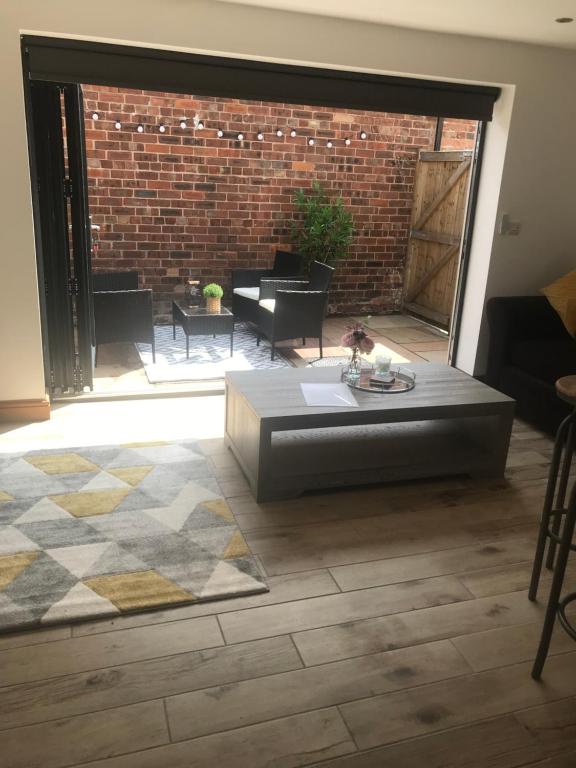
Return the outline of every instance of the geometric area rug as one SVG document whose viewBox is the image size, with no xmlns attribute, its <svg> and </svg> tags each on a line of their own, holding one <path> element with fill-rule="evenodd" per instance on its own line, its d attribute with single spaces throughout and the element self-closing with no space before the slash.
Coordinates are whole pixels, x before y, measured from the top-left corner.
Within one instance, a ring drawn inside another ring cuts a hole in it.
<svg viewBox="0 0 576 768">
<path fill-rule="evenodd" d="M 31 627 L 113 616 L 121 614 L 267 591 L 267 586 L 196 441 L 145 443 L 37 451 L 0 455 L 0 631 L 13 631 Z"/>
</svg>

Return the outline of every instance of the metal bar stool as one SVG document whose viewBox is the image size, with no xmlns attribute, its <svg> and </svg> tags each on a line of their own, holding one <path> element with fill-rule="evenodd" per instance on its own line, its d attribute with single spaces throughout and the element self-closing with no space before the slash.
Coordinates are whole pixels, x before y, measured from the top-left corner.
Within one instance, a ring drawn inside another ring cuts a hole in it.
<svg viewBox="0 0 576 768">
<path fill-rule="evenodd" d="M 534 679 L 539 679 L 547 656 L 557 614 L 561 624 L 568 634 L 576 640 L 576 629 L 571 625 L 566 616 L 566 606 L 576 598 L 576 593 L 571 593 L 560 599 L 569 553 L 576 550 L 573 539 L 576 522 L 576 483 L 573 489 L 568 506 L 564 507 L 576 437 L 576 375 L 560 378 L 556 383 L 557 395 L 574 407 L 573 411 L 561 424 L 557 433 L 544 503 L 528 598 L 533 602 L 536 598 L 547 541 L 549 545 L 546 567 L 554 572 L 540 643 L 532 673 Z M 555 562 L 557 545 L 559 549 L 556 564 Z"/>
</svg>

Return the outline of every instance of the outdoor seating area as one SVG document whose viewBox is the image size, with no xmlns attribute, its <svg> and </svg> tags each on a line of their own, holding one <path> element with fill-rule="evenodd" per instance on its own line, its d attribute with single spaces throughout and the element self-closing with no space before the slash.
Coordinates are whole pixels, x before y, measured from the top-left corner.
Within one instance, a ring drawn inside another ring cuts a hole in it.
<svg viewBox="0 0 576 768">
<path fill-rule="evenodd" d="M 274 360 L 271 360 L 271 344 L 264 336 L 259 345 L 255 326 L 237 321 L 234 325 L 234 354 L 230 357 L 230 337 L 226 335 L 193 336 L 189 338 L 189 359 L 186 358 L 186 337 L 181 328 L 177 326 L 174 340 L 172 325 L 155 326 L 156 358 L 166 363 L 161 374 L 170 368 L 170 380 L 150 381 L 145 368 L 146 362 L 149 374 L 153 363 L 150 345 L 136 345 L 128 342 L 107 344 L 100 346 L 94 381 L 94 393 L 129 392 L 159 392 L 171 390 L 197 390 L 199 386 L 203 388 L 222 387 L 226 370 L 271 369 L 282 367 L 305 367 L 320 359 L 320 341 L 311 337 L 304 344 L 302 338 L 278 342 Z M 325 317 L 322 329 L 322 351 L 325 364 L 343 362 L 349 358 L 350 350 L 341 346 L 340 341 L 348 326 L 356 322 L 363 322 L 376 343 L 371 359 L 377 354 L 389 354 L 394 363 L 427 362 L 447 362 L 449 338 L 436 329 L 409 315 L 392 314 L 384 316 Z M 188 368 L 199 360 L 206 374 L 210 374 L 209 363 L 220 365 L 217 379 L 203 378 L 192 381 L 188 378 Z M 247 360 L 249 365 L 240 366 L 240 360 Z M 237 367 L 225 368 L 235 363 Z"/>
</svg>

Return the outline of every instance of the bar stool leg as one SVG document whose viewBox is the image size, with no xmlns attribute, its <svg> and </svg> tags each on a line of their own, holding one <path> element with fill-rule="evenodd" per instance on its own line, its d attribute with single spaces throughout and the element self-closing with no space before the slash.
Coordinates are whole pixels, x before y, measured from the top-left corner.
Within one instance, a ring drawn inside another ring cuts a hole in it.
<svg viewBox="0 0 576 768">
<path fill-rule="evenodd" d="M 566 493 L 572 461 L 574 446 L 574 425 L 573 416 L 569 416 L 571 420 L 569 425 L 562 468 L 560 475 L 560 479 L 558 493 L 555 508 L 559 510 L 564 508 Z M 549 571 L 553 569 L 556 550 L 556 541 L 551 537 L 546 562 L 546 567 Z M 551 532 L 557 536 L 560 530 L 561 516 L 555 514 L 552 524 Z"/>
<path fill-rule="evenodd" d="M 573 413 L 563 420 L 558 429 L 549 473 L 538 538 L 536 550 L 528 596 L 531 601 L 535 601 L 537 593 L 550 525 L 551 513 L 554 503 L 558 474 L 566 432 L 571 428 Z M 556 515 L 556 521 L 560 523 L 560 516 Z"/>
<path fill-rule="evenodd" d="M 532 671 L 532 677 L 536 680 L 540 680 L 542 672 L 548 653 L 557 615 L 566 567 L 576 524 L 576 486 L 572 492 L 564 524 L 548 602 L 539 646 Z"/>
</svg>

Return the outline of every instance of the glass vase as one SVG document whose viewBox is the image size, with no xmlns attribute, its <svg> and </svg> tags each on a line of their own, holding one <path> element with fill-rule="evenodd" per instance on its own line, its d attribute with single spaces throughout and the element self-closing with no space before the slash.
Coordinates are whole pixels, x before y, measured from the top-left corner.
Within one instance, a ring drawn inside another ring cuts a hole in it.
<svg viewBox="0 0 576 768">
<path fill-rule="evenodd" d="M 361 370 L 362 366 L 361 361 L 361 357 L 358 349 L 356 347 L 352 352 L 348 365 L 346 376 L 350 382 L 357 382 L 360 378 Z"/>
<path fill-rule="evenodd" d="M 190 307 L 196 307 L 200 305 L 201 301 L 200 291 L 199 286 L 200 281 L 194 280 L 188 280 L 185 288 L 184 297 L 186 304 Z"/>
</svg>

